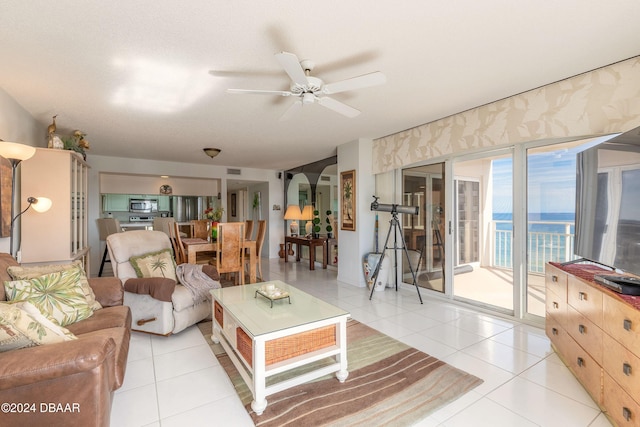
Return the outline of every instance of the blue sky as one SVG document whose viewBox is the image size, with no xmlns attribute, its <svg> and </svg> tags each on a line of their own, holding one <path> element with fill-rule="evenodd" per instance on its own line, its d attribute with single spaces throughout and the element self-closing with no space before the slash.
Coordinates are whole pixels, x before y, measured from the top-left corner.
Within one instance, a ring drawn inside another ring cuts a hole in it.
<svg viewBox="0 0 640 427">
<path fill-rule="evenodd" d="M 547 152 L 530 155 L 528 161 L 528 212 L 533 213 L 546 213 L 573 212 L 575 207 L 576 150 L 559 150 L 552 152 Z M 494 212 L 501 213 L 512 213 L 512 158 L 493 160 L 494 183 L 493 204 Z"/>
</svg>

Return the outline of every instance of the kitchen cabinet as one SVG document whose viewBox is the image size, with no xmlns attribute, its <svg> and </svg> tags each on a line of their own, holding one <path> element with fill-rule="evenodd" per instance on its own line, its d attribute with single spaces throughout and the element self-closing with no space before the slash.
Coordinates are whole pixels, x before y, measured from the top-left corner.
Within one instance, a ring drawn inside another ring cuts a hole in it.
<svg viewBox="0 0 640 427">
<path fill-rule="evenodd" d="M 52 200 L 52 206 L 47 212 L 39 213 L 30 208 L 21 216 L 20 259 L 23 264 L 62 263 L 80 259 L 84 262 L 85 270 L 89 276 L 88 215 L 88 165 L 77 152 L 66 150 L 37 148 L 33 157 L 21 163 L 21 197 L 22 211 L 28 207 L 27 197 L 46 197 Z"/>
<path fill-rule="evenodd" d="M 130 207 L 129 205 L 130 199 L 151 199 L 158 200 L 158 211 L 170 211 L 170 196 L 166 196 L 143 194 L 102 194 L 102 212 L 129 212 Z"/>
<path fill-rule="evenodd" d="M 158 210 L 161 211 L 170 211 L 170 196 L 158 196 Z"/>
<path fill-rule="evenodd" d="M 130 196 L 125 194 L 103 194 L 103 212 L 129 212 L 129 200 Z"/>
</svg>

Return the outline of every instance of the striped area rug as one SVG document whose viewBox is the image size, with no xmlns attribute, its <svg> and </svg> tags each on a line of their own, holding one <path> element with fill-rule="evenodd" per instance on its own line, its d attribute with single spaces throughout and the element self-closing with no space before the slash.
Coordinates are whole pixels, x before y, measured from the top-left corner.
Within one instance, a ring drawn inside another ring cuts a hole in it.
<svg viewBox="0 0 640 427">
<path fill-rule="evenodd" d="M 268 396 L 268 407 L 259 417 L 250 409 L 251 393 L 222 347 L 211 342 L 211 322 L 200 323 L 199 327 L 216 356 L 234 384 L 237 392 L 255 424 L 260 427 L 283 426 L 409 426 L 424 418 L 434 411 L 458 398 L 480 384 L 482 380 L 415 349 L 354 320 L 347 322 L 347 336 L 349 375 L 346 381 L 342 384 L 332 375 Z M 272 380 L 279 381 L 292 373 L 286 373 Z M 298 369 L 294 374 L 302 372 Z"/>
</svg>

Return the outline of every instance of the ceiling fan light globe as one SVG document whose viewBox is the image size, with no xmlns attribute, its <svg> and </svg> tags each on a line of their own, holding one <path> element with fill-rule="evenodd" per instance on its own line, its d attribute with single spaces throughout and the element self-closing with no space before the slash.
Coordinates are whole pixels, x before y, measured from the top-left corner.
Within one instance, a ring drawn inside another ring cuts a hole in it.
<svg viewBox="0 0 640 427">
<path fill-rule="evenodd" d="M 313 104 L 315 101 L 315 95 L 312 93 L 308 93 L 308 92 L 303 94 L 303 98 L 302 100 L 304 105 Z"/>
</svg>

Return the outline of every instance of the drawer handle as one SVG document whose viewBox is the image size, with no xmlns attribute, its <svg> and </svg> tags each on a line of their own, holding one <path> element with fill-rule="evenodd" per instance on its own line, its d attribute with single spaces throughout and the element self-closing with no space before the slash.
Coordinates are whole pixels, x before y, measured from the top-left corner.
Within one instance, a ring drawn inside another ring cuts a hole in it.
<svg viewBox="0 0 640 427">
<path fill-rule="evenodd" d="M 553 308 L 556 309 L 560 308 L 559 307 L 559 304 L 558 303 L 554 301 L 552 304 L 553 304 Z"/>
<path fill-rule="evenodd" d="M 587 300 L 587 294 L 583 292 L 579 292 L 579 300 L 584 301 L 582 300 Z"/>
<path fill-rule="evenodd" d="M 623 373 L 627 376 L 631 376 L 632 371 L 632 367 L 628 363 L 624 363 L 623 366 Z"/>
<path fill-rule="evenodd" d="M 558 329 L 554 327 L 553 329 L 552 327 L 552 334 L 554 335 L 558 335 Z"/>
<path fill-rule="evenodd" d="M 630 331 L 632 328 L 632 321 L 628 319 L 624 319 L 623 326 L 625 330 Z"/>
<path fill-rule="evenodd" d="M 552 275 L 552 282 L 558 282 L 558 276 L 556 275 Z"/>
<path fill-rule="evenodd" d="M 577 360 L 577 364 L 579 367 L 583 367 L 585 364 L 584 359 L 582 357 L 578 357 Z"/>
<path fill-rule="evenodd" d="M 578 327 L 579 333 L 581 334 L 585 334 L 586 332 L 586 327 L 584 325 L 580 324 Z"/>
<path fill-rule="evenodd" d="M 632 417 L 632 413 L 631 410 L 626 407 L 623 407 L 623 417 L 624 417 L 626 421 L 630 421 Z"/>
</svg>

